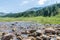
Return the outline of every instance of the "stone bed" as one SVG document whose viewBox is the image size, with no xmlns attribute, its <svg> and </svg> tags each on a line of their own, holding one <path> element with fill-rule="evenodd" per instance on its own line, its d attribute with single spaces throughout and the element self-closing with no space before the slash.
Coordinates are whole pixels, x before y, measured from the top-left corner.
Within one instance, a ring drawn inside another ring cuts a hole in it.
<svg viewBox="0 0 60 40">
<path fill-rule="evenodd" d="M 32 35 L 28 33 L 30 32 L 28 31 L 30 31 L 37 30 L 35 31 L 34 32 L 39 32 L 44 31 L 45 33 L 45 29 L 48 28 L 54 28 L 50 30 L 56 29 L 55 30 L 57 29 L 55 28 L 60 28 L 60 24 L 42 24 L 34 22 L 0 22 L 0 39 L 3 32 L 4 33 L 12 33 L 13 32 L 12 29 L 16 30 L 15 31 L 15 33 L 19 34 L 23 37 L 27 38 L 29 34 L 31 37 Z M 32 31 L 33 35 L 34 35 L 34 34 Z M 42 29 L 45 28 L 44 30 Z M 21 35 L 21 33 L 22 33 L 22 34 Z M 43 32 L 43 34 L 44 34 L 44 33 Z M 26 38 L 26 40 L 27 40 L 27 39 Z"/>
</svg>

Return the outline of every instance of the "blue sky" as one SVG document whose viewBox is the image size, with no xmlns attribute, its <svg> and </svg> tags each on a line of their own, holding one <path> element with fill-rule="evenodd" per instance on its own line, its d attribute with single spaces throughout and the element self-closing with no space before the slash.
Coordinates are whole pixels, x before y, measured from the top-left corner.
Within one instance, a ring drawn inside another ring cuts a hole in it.
<svg viewBox="0 0 60 40">
<path fill-rule="evenodd" d="M 6 12 L 4 13 L 13 12 L 21 12 L 29 9 L 35 7 L 41 7 L 49 5 L 56 3 L 56 2 L 57 1 L 57 3 L 60 3 L 60 0 L 5 0 L 0 0 L 0 12 Z"/>
</svg>

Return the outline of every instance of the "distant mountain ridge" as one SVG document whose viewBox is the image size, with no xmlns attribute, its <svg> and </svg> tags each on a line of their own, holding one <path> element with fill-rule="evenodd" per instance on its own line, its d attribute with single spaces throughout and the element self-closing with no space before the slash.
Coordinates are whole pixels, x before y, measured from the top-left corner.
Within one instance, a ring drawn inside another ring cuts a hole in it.
<svg viewBox="0 0 60 40">
<path fill-rule="evenodd" d="M 42 7 L 36 7 L 32 8 L 27 10 L 28 11 L 36 11 L 42 9 Z"/>
<path fill-rule="evenodd" d="M 0 16 L 2 16 L 7 15 L 5 13 L 1 12 L 0 11 Z"/>
<path fill-rule="evenodd" d="M 49 6 L 43 7 L 35 7 L 30 9 L 23 12 L 15 13 L 16 14 L 12 13 L 13 14 L 10 13 L 4 16 L 5 17 L 23 17 L 21 16 L 26 17 L 30 17 L 35 16 L 33 17 L 40 16 L 46 16 L 44 17 L 48 16 L 51 17 L 49 16 L 54 16 L 58 14 L 59 14 L 60 7 L 60 3 L 56 4 L 54 4 Z"/>
</svg>

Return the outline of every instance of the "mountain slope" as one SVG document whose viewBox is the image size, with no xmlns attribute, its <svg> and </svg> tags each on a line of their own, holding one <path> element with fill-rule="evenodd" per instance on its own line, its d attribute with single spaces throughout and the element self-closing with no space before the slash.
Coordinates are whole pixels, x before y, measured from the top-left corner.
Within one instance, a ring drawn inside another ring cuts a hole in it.
<svg viewBox="0 0 60 40">
<path fill-rule="evenodd" d="M 44 7 L 44 8 L 39 7 L 37 8 L 32 8 L 26 11 L 21 13 L 9 14 L 8 14 L 3 17 L 23 17 L 21 16 L 26 17 L 30 17 L 35 16 L 33 17 L 40 16 L 46 16 L 44 17 L 48 16 L 51 17 L 49 16 L 54 16 L 58 14 L 59 14 L 60 4 L 60 3 L 58 4 L 56 4 Z"/>
</svg>

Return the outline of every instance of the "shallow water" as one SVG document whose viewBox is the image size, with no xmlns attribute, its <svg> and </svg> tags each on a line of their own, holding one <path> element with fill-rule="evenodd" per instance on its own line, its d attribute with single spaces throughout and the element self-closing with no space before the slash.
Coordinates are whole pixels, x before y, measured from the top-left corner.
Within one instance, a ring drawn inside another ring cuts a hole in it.
<svg viewBox="0 0 60 40">
<path fill-rule="evenodd" d="M 27 28 L 27 30 L 31 28 L 32 27 L 38 27 L 39 25 L 40 24 L 29 22 L 0 22 L 0 32 L 3 32 L 1 31 L 6 32 L 11 32 L 12 27 L 13 28 L 16 28 L 17 31 L 24 30 L 22 29 L 26 30 Z"/>
<path fill-rule="evenodd" d="M 0 22 L 0 32 L 12 32 L 12 28 L 15 28 L 16 30 L 16 32 L 20 32 L 26 30 L 35 29 L 44 28 L 45 26 L 49 26 L 47 27 L 52 26 L 50 27 L 57 26 L 55 27 L 59 26 L 58 27 L 60 26 L 59 24 L 51 24 L 53 25 L 49 24 L 41 24 L 34 22 L 25 22 L 19 21 L 21 22 Z"/>
</svg>

